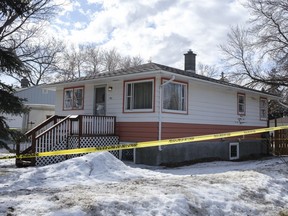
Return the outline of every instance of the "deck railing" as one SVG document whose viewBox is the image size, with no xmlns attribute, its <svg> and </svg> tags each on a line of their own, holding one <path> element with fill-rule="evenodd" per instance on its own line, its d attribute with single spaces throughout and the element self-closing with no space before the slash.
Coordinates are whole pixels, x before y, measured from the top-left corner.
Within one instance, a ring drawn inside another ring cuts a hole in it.
<svg viewBox="0 0 288 216">
<path fill-rule="evenodd" d="M 16 153 L 17 155 L 28 149 L 31 151 L 33 143 L 33 140 L 35 140 L 35 137 L 44 131 L 51 127 L 58 122 L 64 118 L 64 116 L 52 115 L 54 116 L 52 116 L 41 123 L 32 129 L 26 132 L 25 134 L 27 138 L 27 140 L 16 145 Z M 27 151 L 26 153 L 28 153 Z"/>
<path fill-rule="evenodd" d="M 111 135 L 115 135 L 115 117 L 99 116 L 77 115 L 68 116 L 51 127 L 37 136 L 35 138 L 37 147 L 36 152 L 52 151 L 56 144 L 65 142 L 65 141 L 69 135 L 88 136 Z"/>
<path fill-rule="evenodd" d="M 50 128 L 35 137 L 35 142 L 36 144 L 35 149 L 37 153 L 40 152 L 45 152 L 53 150 L 53 147 L 58 144 L 61 143 L 67 139 L 67 138 L 71 133 L 71 121 L 70 116 L 68 116 L 63 119 L 54 125 Z"/>
<path fill-rule="evenodd" d="M 26 133 L 28 140 L 26 147 L 23 151 L 23 146 L 20 150 L 20 147 L 16 148 L 17 155 L 24 152 L 27 153 L 45 152 L 50 151 L 56 148 L 56 150 L 58 145 L 66 141 L 68 136 L 75 135 L 79 137 L 84 136 L 115 135 L 116 121 L 116 117 L 112 116 L 103 116 L 81 115 L 70 115 L 66 117 L 60 116 L 55 115 L 45 121 L 31 130 Z M 35 160 L 31 162 L 35 164 Z"/>
<path fill-rule="evenodd" d="M 52 117 L 51 115 L 51 117 L 47 119 L 43 122 L 38 125 L 25 133 L 26 136 L 28 137 L 33 135 L 34 134 L 36 136 L 43 132 L 54 125 L 55 124 L 60 121 L 64 118 L 66 117 L 64 116 L 53 115 Z"/>
<path fill-rule="evenodd" d="M 84 115 L 80 117 L 82 118 L 80 122 L 82 121 L 82 135 L 89 135 L 93 134 L 102 135 L 114 135 L 115 133 L 116 122 L 115 121 L 115 117 L 111 116 L 92 116 Z"/>
</svg>

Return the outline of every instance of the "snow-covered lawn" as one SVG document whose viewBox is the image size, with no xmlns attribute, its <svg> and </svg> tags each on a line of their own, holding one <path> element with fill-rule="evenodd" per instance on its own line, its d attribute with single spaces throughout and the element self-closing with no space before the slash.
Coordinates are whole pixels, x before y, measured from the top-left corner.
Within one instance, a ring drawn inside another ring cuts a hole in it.
<svg viewBox="0 0 288 216">
<path fill-rule="evenodd" d="M 15 168 L 13 160 L 0 160 L 0 215 L 49 215 L 54 216 L 77 215 L 130 216 L 128 215 L 143 216 L 206 215 L 288 215 L 288 164 L 284 161 L 288 161 L 288 157 L 281 158 L 277 157 L 272 157 L 254 161 L 236 162 L 227 162 L 219 161 L 175 168 L 153 167 L 122 162 L 107 152 L 89 154 L 82 157 L 71 159 L 61 163 L 37 168 Z"/>
</svg>

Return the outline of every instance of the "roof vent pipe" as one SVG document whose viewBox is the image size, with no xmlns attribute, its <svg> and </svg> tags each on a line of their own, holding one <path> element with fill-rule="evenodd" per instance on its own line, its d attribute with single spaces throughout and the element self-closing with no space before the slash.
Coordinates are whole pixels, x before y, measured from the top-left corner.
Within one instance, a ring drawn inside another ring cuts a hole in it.
<svg viewBox="0 0 288 216">
<path fill-rule="evenodd" d="M 189 72 L 196 73 L 196 54 L 191 51 L 191 48 L 185 55 L 184 53 L 185 58 L 184 63 L 185 67 L 184 70 Z"/>
</svg>

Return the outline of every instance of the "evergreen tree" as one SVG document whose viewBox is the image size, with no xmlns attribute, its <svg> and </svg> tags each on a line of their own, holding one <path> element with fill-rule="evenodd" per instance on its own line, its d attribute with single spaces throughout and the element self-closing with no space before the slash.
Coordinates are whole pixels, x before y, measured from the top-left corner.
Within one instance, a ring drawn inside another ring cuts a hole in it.
<svg viewBox="0 0 288 216">
<path fill-rule="evenodd" d="M 35 23 L 48 18 L 55 8 L 52 0 L 1 0 L 0 3 L 0 75 L 8 71 L 12 71 L 15 73 L 23 74 L 27 73 L 27 70 L 17 54 L 17 48 L 30 39 L 35 31 L 31 31 L 31 22 L 35 19 Z M 23 100 L 14 95 L 15 91 L 12 86 L 5 84 L 0 80 L 0 139 L 8 139 L 6 138 L 18 139 L 19 133 L 9 129 L 7 122 L 7 120 L 3 115 L 19 115 L 27 110 L 23 104 Z"/>
</svg>

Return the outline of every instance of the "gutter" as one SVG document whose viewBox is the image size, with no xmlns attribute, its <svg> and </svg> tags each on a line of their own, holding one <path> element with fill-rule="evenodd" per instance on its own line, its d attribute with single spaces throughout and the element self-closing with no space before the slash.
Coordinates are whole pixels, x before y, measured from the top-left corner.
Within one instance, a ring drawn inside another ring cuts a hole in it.
<svg viewBox="0 0 288 216">
<path fill-rule="evenodd" d="M 163 87 L 168 84 L 172 82 L 174 79 L 175 81 L 175 75 L 173 75 L 170 80 L 169 80 L 166 82 L 162 84 L 160 84 L 159 89 L 159 105 L 158 122 L 158 140 L 161 140 L 162 138 L 162 95 Z M 162 146 L 158 146 L 159 151 L 162 151 Z"/>
</svg>

